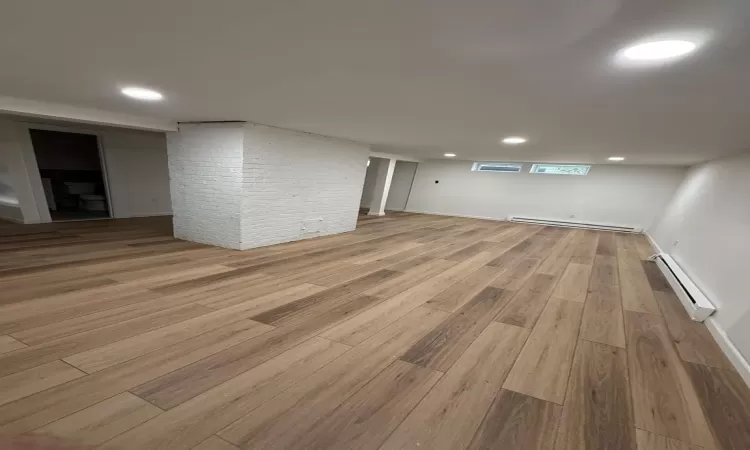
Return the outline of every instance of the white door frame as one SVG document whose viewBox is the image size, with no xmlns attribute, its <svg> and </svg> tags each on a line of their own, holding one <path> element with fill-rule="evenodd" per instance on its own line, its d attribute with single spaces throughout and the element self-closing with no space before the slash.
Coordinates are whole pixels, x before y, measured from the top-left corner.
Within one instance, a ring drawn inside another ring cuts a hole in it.
<svg viewBox="0 0 750 450">
<path fill-rule="evenodd" d="M 102 132 L 96 130 L 71 126 L 62 126 L 23 121 L 25 122 L 20 122 L 22 130 L 22 144 L 25 148 L 25 153 L 33 158 L 33 168 L 36 172 L 36 176 L 32 180 L 32 184 L 38 184 L 38 188 L 43 191 L 40 174 L 32 141 L 30 131 L 31 129 L 64 132 L 78 134 L 92 135 L 96 137 L 100 165 L 108 209 L 109 219 L 114 218 L 114 213 L 108 177 L 106 158 L 106 154 L 104 150 Z M 43 206 L 40 210 L 44 210 L 46 214 L 42 215 L 40 211 L 42 222 L 52 222 L 49 212 L 49 208 L 45 195 L 40 196 L 36 196 L 38 207 Z"/>
</svg>

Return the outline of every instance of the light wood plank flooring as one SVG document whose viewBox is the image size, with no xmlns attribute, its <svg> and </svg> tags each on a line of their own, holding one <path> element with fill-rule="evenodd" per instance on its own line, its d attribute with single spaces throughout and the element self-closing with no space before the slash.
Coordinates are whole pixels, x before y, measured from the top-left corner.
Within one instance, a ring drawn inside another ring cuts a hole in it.
<svg viewBox="0 0 750 450">
<path fill-rule="evenodd" d="M 240 252 L 174 240 L 168 218 L 67 223 L 32 226 L 0 224 L 0 435 L 52 435 L 93 449 L 394 449 L 398 448 L 572 450 L 750 449 L 750 392 L 702 325 L 690 321 L 657 269 L 647 259 L 651 250 L 642 236 L 395 212 L 385 217 L 361 217 L 356 232 Z"/>
</svg>

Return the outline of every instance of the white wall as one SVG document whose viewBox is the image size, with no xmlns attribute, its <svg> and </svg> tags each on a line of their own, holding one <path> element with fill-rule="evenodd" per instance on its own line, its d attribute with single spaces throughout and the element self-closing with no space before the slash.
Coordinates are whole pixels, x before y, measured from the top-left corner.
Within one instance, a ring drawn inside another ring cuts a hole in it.
<svg viewBox="0 0 750 450">
<path fill-rule="evenodd" d="M 351 231 L 355 229 L 369 152 L 369 146 L 344 140 L 260 125 L 249 124 L 245 126 L 243 174 L 242 249 L 291 241 L 303 238 Z M 308 223 L 303 230 L 303 222 Z"/>
<path fill-rule="evenodd" d="M 0 159 L 0 218 L 17 222 L 23 222 L 23 214 L 20 206 L 18 197 L 12 185 L 13 184 L 9 170 L 5 162 Z"/>
<path fill-rule="evenodd" d="M 394 171 L 388 197 L 385 206 L 386 210 L 399 211 L 404 211 L 409 195 L 418 164 L 415 162 L 397 161 Z"/>
<path fill-rule="evenodd" d="M 230 248 L 239 249 L 241 240 L 241 214 L 243 143 L 244 130 L 242 124 L 197 124 L 180 126 L 180 131 L 167 136 L 171 198 L 174 212 L 173 221 L 175 237 L 192 241 Z"/>
<path fill-rule="evenodd" d="M 4 184 L 12 189 L 13 194 L 5 201 L 0 209 L 0 217 L 16 221 L 22 221 L 26 223 L 36 223 L 44 220 L 40 213 L 45 212 L 48 220 L 49 215 L 46 210 L 40 210 L 43 205 L 46 209 L 46 202 L 37 202 L 38 196 L 43 196 L 39 174 L 33 156 L 33 152 L 30 147 L 23 145 L 23 127 L 18 123 L 8 119 L 0 118 L 0 162 L 5 168 Z"/>
<path fill-rule="evenodd" d="M 23 223 L 24 219 L 22 211 L 20 207 L 0 201 L 0 219 Z"/>
<path fill-rule="evenodd" d="M 687 169 L 679 167 L 613 165 L 594 165 L 587 176 L 572 176 L 529 173 L 530 164 L 525 164 L 521 173 L 471 172 L 471 161 L 432 160 L 420 162 L 407 205 L 407 211 L 501 219 L 514 215 L 542 218 L 582 221 L 648 228 L 662 211 L 684 176 Z"/>
<path fill-rule="evenodd" d="M 166 138 L 165 133 L 147 132 L 109 128 L 100 135 L 104 151 L 111 199 L 114 217 L 118 218 L 172 214 Z"/>
<path fill-rule="evenodd" d="M 750 359 L 750 299 L 747 286 L 750 269 L 750 158 L 750 151 L 739 155 L 715 160 L 692 168 L 683 182 L 658 223 L 649 233 L 662 250 L 672 255 L 675 260 L 715 305 L 718 311 L 711 318 L 729 338 L 746 359 Z"/>
<path fill-rule="evenodd" d="M 380 158 L 370 157 L 369 159 L 370 163 L 367 167 L 364 182 L 360 203 L 360 207 L 365 208 L 370 208 L 372 201 L 375 186 L 377 179 L 378 168 L 381 161 L 387 161 Z"/>
<path fill-rule="evenodd" d="M 17 222 L 23 222 L 23 214 L 19 204 L 18 196 L 15 192 L 8 167 L 4 160 L 0 158 L 0 218 Z"/>
<path fill-rule="evenodd" d="M 5 219 L 19 222 L 23 222 L 23 215 L 20 207 L 18 198 L 13 187 L 9 170 L 4 160 L 0 159 L 0 219 Z"/>
</svg>

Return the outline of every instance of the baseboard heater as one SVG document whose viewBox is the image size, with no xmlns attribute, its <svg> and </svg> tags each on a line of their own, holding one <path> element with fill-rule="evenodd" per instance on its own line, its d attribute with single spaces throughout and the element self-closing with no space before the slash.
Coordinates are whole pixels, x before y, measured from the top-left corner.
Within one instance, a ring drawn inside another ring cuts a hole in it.
<svg viewBox="0 0 750 450">
<path fill-rule="evenodd" d="M 715 307 L 711 303 L 695 284 L 691 280 L 688 276 L 668 254 L 662 253 L 652 256 L 650 259 L 655 262 L 665 277 L 687 311 L 693 321 L 703 322 L 715 311 Z"/>
<path fill-rule="evenodd" d="M 516 222 L 552 226 L 589 229 L 593 230 L 612 231 L 631 233 L 639 233 L 643 230 L 640 228 L 619 226 L 607 224 L 582 222 L 568 221 L 534 218 L 515 216 L 511 216 L 507 219 L 512 222 Z"/>
</svg>

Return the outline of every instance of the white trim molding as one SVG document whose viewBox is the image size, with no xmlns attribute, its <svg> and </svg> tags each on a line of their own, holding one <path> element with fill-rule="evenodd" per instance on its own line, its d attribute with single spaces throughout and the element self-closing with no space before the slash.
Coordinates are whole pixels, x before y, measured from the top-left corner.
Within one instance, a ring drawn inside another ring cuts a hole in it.
<svg viewBox="0 0 750 450">
<path fill-rule="evenodd" d="M 420 162 L 420 160 L 416 158 L 409 156 L 398 154 L 388 153 L 376 151 L 371 151 L 369 155 L 371 157 L 387 159 L 392 159 L 400 161 L 416 162 Z"/>
<path fill-rule="evenodd" d="M 417 214 L 436 215 L 440 216 L 469 218 L 473 219 L 494 221 L 497 222 L 507 222 L 507 220 L 503 218 L 491 217 L 474 215 L 452 214 L 437 212 L 417 210 L 407 208 L 402 212 L 407 212 Z"/>
<path fill-rule="evenodd" d="M 648 232 L 644 232 L 643 234 L 645 235 L 652 247 L 653 248 L 655 249 L 657 254 L 660 253 L 665 253 L 652 237 Z"/>
<path fill-rule="evenodd" d="M 0 112 L 14 114 L 23 116 L 57 120 L 65 120 L 90 124 L 121 127 L 125 128 L 166 132 L 177 131 L 177 122 L 164 119 L 119 113 L 90 108 L 80 107 L 63 104 L 16 98 L 12 97 L 0 96 Z"/>
<path fill-rule="evenodd" d="M 713 317 L 709 317 L 704 323 L 719 346 L 748 386 L 750 386 L 750 364 L 732 342 L 726 333 L 717 323 Z"/>
</svg>

